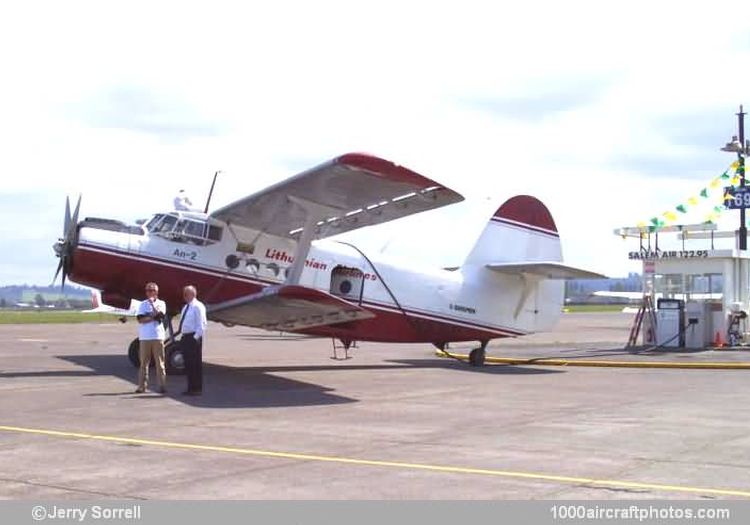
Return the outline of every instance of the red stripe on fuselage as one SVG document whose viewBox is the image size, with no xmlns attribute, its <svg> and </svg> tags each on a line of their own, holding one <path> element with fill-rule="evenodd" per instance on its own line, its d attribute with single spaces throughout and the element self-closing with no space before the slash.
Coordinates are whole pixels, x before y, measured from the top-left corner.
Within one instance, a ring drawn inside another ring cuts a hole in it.
<svg viewBox="0 0 750 525">
<path fill-rule="evenodd" d="M 160 298 L 166 301 L 170 313 L 176 314 L 182 306 L 182 288 L 189 283 L 198 288 L 202 300 L 208 304 L 221 302 L 258 292 L 267 285 L 276 283 L 249 276 L 238 276 L 203 267 L 198 267 L 181 262 L 167 261 L 155 257 L 92 246 L 80 243 L 74 252 L 71 277 L 75 282 L 110 292 L 116 292 L 126 297 L 139 298 L 143 296 L 143 285 L 152 280 L 160 286 Z M 363 301 L 361 306 L 376 314 L 375 318 L 299 331 L 302 333 L 363 341 L 390 342 L 440 342 L 482 340 L 523 335 L 523 333 L 478 324 L 463 319 L 451 318 L 437 314 L 405 308 L 408 317 L 394 306 Z"/>
</svg>

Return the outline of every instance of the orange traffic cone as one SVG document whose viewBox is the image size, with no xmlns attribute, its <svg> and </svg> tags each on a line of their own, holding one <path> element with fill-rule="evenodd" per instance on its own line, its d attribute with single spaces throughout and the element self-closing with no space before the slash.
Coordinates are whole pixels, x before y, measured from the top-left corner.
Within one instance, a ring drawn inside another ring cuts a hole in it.
<svg viewBox="0 0 750 525">
<path fill-rule="evenodd" d="M 716 334 L 714 340 L 714 347 L 720 348 L 725 346 L 725 343 L 721 334 L 721 331 L 716 331 Z"/>
</svg>

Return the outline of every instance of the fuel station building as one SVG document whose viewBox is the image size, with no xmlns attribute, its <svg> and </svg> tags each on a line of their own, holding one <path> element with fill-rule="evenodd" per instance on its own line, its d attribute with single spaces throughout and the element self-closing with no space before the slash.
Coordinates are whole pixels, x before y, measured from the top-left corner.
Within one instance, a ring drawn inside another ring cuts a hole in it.
<svg viewBox="0 0 750 525">
<path fill-rule="evenodd" d="M 747 314 L 750 309 L 750 251 L 739 249 L 739 233 L 734 231 L 717 231 L 717 226 L 710 223 L 661 227 L 656 233 L 648 227 L 629 227 L 616 229 L 615 234 L 626 239 L 636 238 L 639 242 L 628 254 L 629 259 L 641 261 L 643 268 L 643 301 L 634 323 L 630 344 L 637 344 L 639 333 L 641 345 L 656 345 L 667 348 L 702 348 L 727 344 L 734 346 L 749 342 Z"/>
</svg>

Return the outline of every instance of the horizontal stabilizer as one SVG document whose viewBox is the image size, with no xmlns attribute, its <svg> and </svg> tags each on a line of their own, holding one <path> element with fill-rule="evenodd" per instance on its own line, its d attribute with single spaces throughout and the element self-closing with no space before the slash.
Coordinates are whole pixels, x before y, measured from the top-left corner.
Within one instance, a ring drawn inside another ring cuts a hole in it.
<svg viewBox="0 0 750 525">
<path fill-rule="evenodd" d="M 270 286 L 257 293 L 210 306 L 207 311 L 210 320 L 260 328 L 268 330 L 291 331 L 365 319 L 375 317 L 372 313 L 350 302 L 322 291 L 302 286 L 289 285 L 285 286 Z"/>
<path fill-rule="evenodd" d="M 486 267 L 497 272 L 509 274 L 530 274 L 545 279 L 606 279 L 606 276 L 598 273 L 573 267 L 557 262 L 535 261 L 528 261 L 524 262 L 506 262 L 486 264 Z"/>
</svg>

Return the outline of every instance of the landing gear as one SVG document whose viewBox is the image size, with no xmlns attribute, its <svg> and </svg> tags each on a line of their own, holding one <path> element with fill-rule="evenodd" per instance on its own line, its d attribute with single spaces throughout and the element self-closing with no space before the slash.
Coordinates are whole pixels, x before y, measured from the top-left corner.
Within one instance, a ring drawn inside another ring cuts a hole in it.
<svg viewBox="0 0 750 525">
<path fill-rule="evenodd" d="M 185 365 L 184 356 L 178 341 L 171 341 L 167 340 L 165 343 L 165 367 L 168 375 L 183 375 L 185 372 Z M 128 359 L 135 368 L 140 368 L 139 347 L 139 341 L 136 337 L 130 344 L 128 348 Z M 154 367 L 154 362 L 152 359 L 150 366 Z"/>
<path fill-rule="evenodd" d="M 133 366 L 137 368 L 140 366 L 139 349 L 139 339 L 137 338 L 130 342 L 128 349 L 128 356 L 129 360 Z"/>
<path fill-rule="evenodd" d="M 473 366 L 481 367 L 485 364 L 487 340 L 483 342 L 481 342 L 481 346 L 472 350 L 469 354 L 469 363 Z"/>
<path fill-rule="evenodd" d="M 333 349 L 333 355 L 330 359 L 339 360 L 347 360 L 352 358 L 349 355 L 349 348 L 356 348 L 356 342 L 348 339 L 341 339 L 341 345 L 337 347 L 337 343 L 335 338 L 332 339 Z M 338 357 L 337 349 L 342 348 L 344 349 L 344 357 Z"/>
<path fill-rule="evenodd" d="M 183 353 L 178 342 L 175 337 L 176 335 L 172 329 L 171 316 L 166 321 L 169 336 L 165 342 L 165 367 L 168 375 L 183 375 L 185 372 L 185 362 Z M 140 367 L 139 348 L 139 339 L 137 338 L 130 342 L 128 349 L 128 358 L 132 365 L 137 368 Z M 150 366 L 154 366 L 153 359 Z"/>
<path fill-rule="evenodd" d="M 165 345 L 165 363 L 167 374 L 172 375 L 185 375 L 185 362 L 184 355 L 177 340 Z"/>
</svg>

